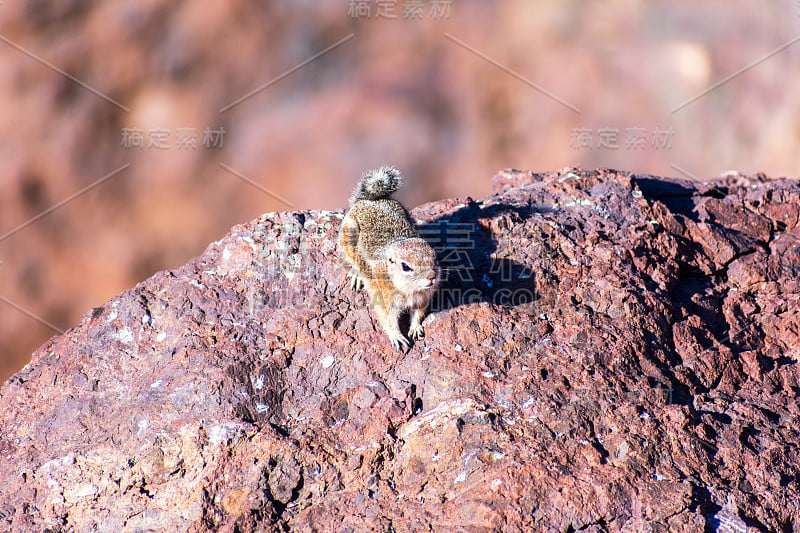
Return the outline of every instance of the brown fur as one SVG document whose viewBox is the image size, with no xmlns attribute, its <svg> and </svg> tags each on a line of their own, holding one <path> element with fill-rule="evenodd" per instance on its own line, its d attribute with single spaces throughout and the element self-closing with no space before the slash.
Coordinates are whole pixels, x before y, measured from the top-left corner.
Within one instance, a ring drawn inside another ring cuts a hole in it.
<svg viewBox="0 0 800 533">
<path fill-rule="evenodd" d="M 383 167 L 364 175 L 355 190 L 351 199 L 351 208 L 344 218 L 339 237 L 339 244 L 345 261 L 351 268 L 350 275 L 352 284 L 357 290 L 365 286 L 370 296 L 376 317 L 396 348 L 409 347 L 409 341 L 401 332 L 398 325 L 399 316 L 406 311 L 410 312 L 409 336 L 414 340 L 422 337 L 424 332 L 421 322 L 439 280 L 439 270 L 433 248 L 418 236 L 407 210 L 398 201 L 391 198 L 401 179 L 398 171 L 391 167 Z"/>
</svg>

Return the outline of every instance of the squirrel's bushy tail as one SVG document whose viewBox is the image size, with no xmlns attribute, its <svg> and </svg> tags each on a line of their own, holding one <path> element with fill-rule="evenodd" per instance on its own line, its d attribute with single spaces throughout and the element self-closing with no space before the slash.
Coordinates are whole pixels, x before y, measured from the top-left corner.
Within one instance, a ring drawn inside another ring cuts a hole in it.
<svg viewBox="0 0 800 533">
<path fill-rule="evenodd" d="M 376 200 L 388 198 L 397 191 L 402 181 L 402 177 L 399 170 L 392 166 L 382 166 L 380 168 L 368 171 L 364 174 L 350 197 L 350 206 L 352 207 L 358 200 Z"/>
</svg>

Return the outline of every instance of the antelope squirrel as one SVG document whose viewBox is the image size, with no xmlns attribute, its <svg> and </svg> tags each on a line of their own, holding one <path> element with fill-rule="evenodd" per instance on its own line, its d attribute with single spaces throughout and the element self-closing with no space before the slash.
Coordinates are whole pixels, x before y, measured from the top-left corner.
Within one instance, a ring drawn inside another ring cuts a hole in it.
<svg viewBox="0 0 800 533">
<path fill-rule="evenodd" d="M 349 275 L 352 287 L 359 291 L 365 285 L 370 296 L 375 315 L 396 349 L 409 346 L 409 339 L 400 332 L 398 321 L 403 312 L 410 311 L 409 335 L 413 340 L 422 337 L 424 332 L 421 322 L 431 298 L 439 282 L 439 270 L 434 251 L 429 244 L 418 236 L 408 212 L 400 202 L 390 197 L 400 186 L 402 178 L 397 168 L 385 166 L 365 173 L 351 195 L 350 208 L 343 220 L 339 237 L 339 243 L 346 264 L 351 267 Z"/>
</svg>

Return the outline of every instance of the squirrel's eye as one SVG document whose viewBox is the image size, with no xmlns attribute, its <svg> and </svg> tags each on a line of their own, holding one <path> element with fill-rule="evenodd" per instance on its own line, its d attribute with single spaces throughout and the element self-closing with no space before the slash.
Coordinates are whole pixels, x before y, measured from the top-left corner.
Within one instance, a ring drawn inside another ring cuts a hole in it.
<svg viewBox="0 0 800 533">
<path fill-rule="evenodd" d="M 402 262 L 401 266 L 403 271 L 406 272 L 408 272 L 412 270 L 412 269 L 407 263 L 403 262 Z"/>
</svg>

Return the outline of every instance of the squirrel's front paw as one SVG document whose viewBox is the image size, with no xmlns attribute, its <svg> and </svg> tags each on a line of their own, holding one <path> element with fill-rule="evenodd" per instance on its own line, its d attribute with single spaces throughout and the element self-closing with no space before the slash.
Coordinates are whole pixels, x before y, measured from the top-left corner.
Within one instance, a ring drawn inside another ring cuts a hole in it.
<svg viewBox="0 0 800 533">
<path fill-rule="evenodd" d="M 424 330 L 423 325 L 419 324 L 417 325 L 412 325 L 409 330 L 409 337 L 415 340 L 422 338 L 424 335 Z"/>
<path fill-rule="evenodd" d="M 364 284 L 363 279 L 357 270 L 353 269 L 348 274 L 350 278 L 351 287 L 357 291 L 362 289 Z"/>
<path fill-rule="evenodd" d="M 395 348 L 402 351 L 405 347 L 406 350 L 409 347 L 410 343 L 408 339 L 398 331 L 399 332 L 393 333 L 388 333 L 390 341 Z"/>
</svg>

